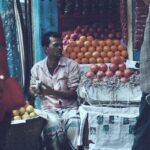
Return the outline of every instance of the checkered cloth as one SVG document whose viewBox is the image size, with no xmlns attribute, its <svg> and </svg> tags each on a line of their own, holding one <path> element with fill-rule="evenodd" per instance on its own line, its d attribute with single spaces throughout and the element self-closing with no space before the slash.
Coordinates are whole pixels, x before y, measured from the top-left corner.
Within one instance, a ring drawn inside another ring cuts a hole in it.
<svg viewBox="0 0 150 150">
<path fill-rule="evenodd" d="M 77 142 L 79 135 L 80 120 L 79 113 L 77 108 L 65 108 L 67 109 L 55 110 L 49 110 L 45 111 L 47 112 L 48 121 L 46 126 L 44 130 L 44 141 L 47 148 L 47 149 L 60 150 L 64 149 L 66 150 L 70 149 L 75 150 L 77 149 Z"/>
</svg>

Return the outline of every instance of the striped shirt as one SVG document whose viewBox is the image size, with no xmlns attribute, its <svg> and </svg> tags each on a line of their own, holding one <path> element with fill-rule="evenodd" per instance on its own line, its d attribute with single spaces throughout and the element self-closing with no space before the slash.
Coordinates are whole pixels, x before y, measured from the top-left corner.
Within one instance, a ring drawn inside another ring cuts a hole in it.
<svg viewBox="0 0 150 150">
<path fill-rule="evenodd" d="M 65 92 L 66 91 L 73 87 L 76 88 L 78 87 L 80 71 L 79 65 L 77 63 L 70 59 L 65 57 L 61 57 L 58 63 L 58 65 L 54 71 L 53 75 L 50 74 L 47 65 L 47 58 L 48 60 L 47 56 L 46 58 L 39 62 L 34 65 L 31 70 L 31 79 L 30 84 L 35 84 L 36 80 L 40 80 L 40 81 L 54 89 L 54 90 L 59 91 Z M 46 97 L 42 98 L 41 108 L 44 110 L 59 108 L 71 107 L 72 106 L 77 106 L 77 100 L 73 100 L 61 99 L 55 96 L 55 98 L 53 95 L 49 95 Z"/>
</svg>

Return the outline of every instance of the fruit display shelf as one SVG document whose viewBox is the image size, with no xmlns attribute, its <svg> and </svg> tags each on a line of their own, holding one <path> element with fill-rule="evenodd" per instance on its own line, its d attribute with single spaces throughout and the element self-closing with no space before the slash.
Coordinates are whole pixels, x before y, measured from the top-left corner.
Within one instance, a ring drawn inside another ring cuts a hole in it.
<svg viewBox="0 0 150 150">
<path fill-rule="evenodd" d="M 87 102 L 92 105 L 99 105 L 104 104 L 111 105 L 115 104 L 115 105 L 119 104 L 123 105 L 134 104 L 139 104 L 141 97 L 142 94 L 139 83 L 139 78 L 140 74 L 134 74 L 129 77 L 128 81 L 124 82 L 121 82 L 120 79 L 116 78 L 116 75 L 112 76 L 111 78 L 107 78 L 107 80 L 97 81 L 99 80 L 94 80 L 94 78 L 89 77 L 91 78 L 86 77 L 86 73 L 89 69 L 92 66 L 90 65 L 80 65 L 81 71 L 82 73 L 80 83 L 78 89 L 78 95 Z M 133 65 L 137 62 L 131 61 L 130 60 L 126 62 L 126 65 L 130 68 L 137 68 Z M 108 66 L 111 64 L 107 64 Z"/>
</svg>

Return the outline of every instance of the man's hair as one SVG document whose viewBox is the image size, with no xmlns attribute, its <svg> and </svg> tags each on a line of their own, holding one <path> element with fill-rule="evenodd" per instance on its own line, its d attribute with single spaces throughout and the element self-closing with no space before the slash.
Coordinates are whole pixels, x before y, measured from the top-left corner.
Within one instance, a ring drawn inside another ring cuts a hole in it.
<svg viewBox="0 0 150 150">
<path fill-rule="evenodd" d="M 48 32 L 44 33 L 44 35 L 42 37 L 42 46 L 44 47 L 48 47 L 51 41 L 50 42 L 50 37 L 59 38 L 61 38 L 61 34 L 57 32 Z"/>
</svg>

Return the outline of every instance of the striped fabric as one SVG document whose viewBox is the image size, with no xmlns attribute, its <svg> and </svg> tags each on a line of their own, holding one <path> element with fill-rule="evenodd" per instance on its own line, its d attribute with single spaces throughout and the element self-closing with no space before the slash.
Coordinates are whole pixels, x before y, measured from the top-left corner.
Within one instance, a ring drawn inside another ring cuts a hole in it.
<svg viewBox="0 0 150 150">
<path fill-rule="evenodd" d="M 79 115 L 78 108 L 65 108 L 67 109 L 55 110 L 47 110 L 46 113 L 47 111 L 48 122 L 44 130 L 44 136 L 45 144 L 48 150 L 52 149 L 53 150 L 76 150 L 77 148 L 77 142 L 79 135 L 80 119 Z"/>
</svg>

